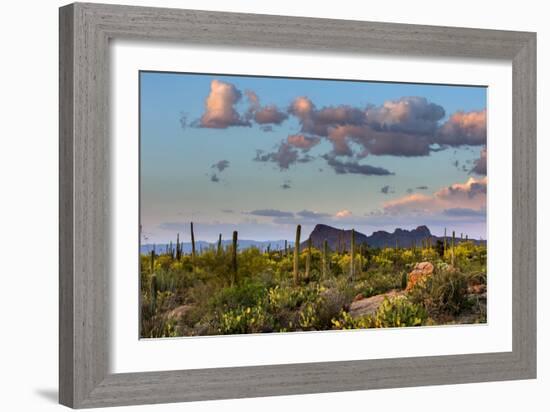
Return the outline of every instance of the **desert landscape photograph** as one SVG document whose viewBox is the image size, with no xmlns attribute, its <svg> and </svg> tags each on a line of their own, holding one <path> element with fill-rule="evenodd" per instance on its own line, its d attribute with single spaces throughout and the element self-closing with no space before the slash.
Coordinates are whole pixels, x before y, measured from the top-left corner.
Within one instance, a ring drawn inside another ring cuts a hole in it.
<svg viewBox="0 0 550 412">
<path fill-rule="evenodd" d="M 368 81 L 292 78 L 142 71 L 139 76 L 140 103 L 140 215 L 139 228 L 140 338 L 329 331 L 378 328 L 476 324 L 487 323 L 487 133 L 486 87 Z"/>
</svg>

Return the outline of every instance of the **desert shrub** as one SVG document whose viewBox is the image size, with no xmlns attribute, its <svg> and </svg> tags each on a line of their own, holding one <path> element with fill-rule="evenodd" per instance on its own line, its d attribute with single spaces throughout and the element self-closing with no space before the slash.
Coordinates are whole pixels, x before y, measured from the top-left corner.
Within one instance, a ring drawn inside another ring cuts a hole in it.
<svg viewBox="0 0 550 412">
<path fill-rule="evenodd" d="M 383 253 L 385 254 L 374 256 L 371 262 L 375 265 L 380 269 L 385 270 L 389 270 L 393 269 L 394 264 L 393 260 L 390 259 L 387 253 Z"/>
<path fill-rule="evenodd" d="M 156 306 L 151 305 L 151 298 L 150 294 L 142 297 L 141 302 L 141 328 L 140 333 L 142 337 L 147 338 L 172 337 L 177 336 L 176 323 L 173 319 L 168 319 L 162 314 L 174 307 L 174 303 L 176 299 L 176 295 L 169 291 L 161 292 L 157 292 Z"/>
<path fill-rule="evenodd" d="M 171 270 L 160 270 L 155 273 L 156 277 L 157 285 L 159 291 L 170 291 L 175 292 L 191 285 L 191 278 L 182 272 L 178 272 Z"/>
<path fill-rule="evenodd" d="M 477 272 L 470 272 L 470 273 L 466 275 L 468 284 L 483 284 L 487 285 L 487 273 L 484 271 L 479 271 Z"/>
<path fill-rule="evenodd" d="M 215 294 L 208 299 L 208 304 L 211 308 L 230 309 L 235 309 L 241 307 L 254 307 L 260 299 L 266 294 L 266 288 L 264 284 L 256 280 L 245 279 L 240 283 L 233 286 L 226 287 L 221 289 Z"/>
<path fill-rule="evenodd" d="M 338 273 L 347 274 L 349 274 L 351 260 L 351 256 L 347 254 L 343 255 L 339 255 L 339 257 L 337 261 L 338 269 Z"/>
<path fill-rule="evenodd" d="M 171 256 L 167 255 L 161 255 L 155 258 L 155 271 L 157 271 L 160 269 L 164 270 L 168 270 L 173 260 Z"/>
<path fill-rule="evenodd" d="M 146 319 L 142 318 L 141 327 L 141 337 L 146 338 L 159 338 L 174 337 L 178 336 L 176 325 L 176 321 L 172 319 L 166 319 L 158 315 L 151 318 Z"/>
<path fill-rule="evenodd" d="M 316 312 L 316 305 L 313 303 L 307 302 L 300 311 L 299 318 L 299 325 L 301 329 L 306 330 L 313 330 L 317 323 Z"/>
<path fill-rule="evenodd" d="M 368 297 L 388 292 L 393 289 L 397 289 L 401 287 L 401 274 L 399 273 L 379 271 L 371 271 L 364 281 L 357 285 L 361 287 L 357 291 L 357 293 L 361 293 L 364 297 Z"/>
<path fill-rule="evenodd" d="M 221 314 L 219 320 L 219 332 L 223 334 L 254 333 L 265 332 L 269 332 L 273 330 L 273 319 L 271 315 L 267 313 L 263 304 L 259 303 L 252 307 L 241 307 L 233 309 Z"/>
<path fill-rule="evenodd" d="M 420 305 L 415 304 L 411 302 L 404 296 L 398 296 L 390 299 L 386 298 L 385 299 L 372 318 L 373 326 L 371 327 L 392 327 L 415 326 L 424 325 L 428 317 L 427 311 Z"/>
<path fill-rule="evenodd" d="M 341 310 L 347 306 L 352 298 L 352 294 L 348 292 L 349 288 L 335 288 L 333 289 L 328 289 L 322 292 L 317 302 L 316 313 L 317 322 L 316 323 L 316 327 L 321 330 L 330 329 L 332 325 L 331 320 L 340 313 Z"/>
<path fill-rule="evenodd" d="M 361 317 L 354 319 L 347 311 L 342 311 L 338 317 L 333 318 L 331 322 L 334 329 L 342 330 L 353 329 L 363 329 L 371 327 L 371 317 L 367 316 Z"/>
<path fill-rule="evenodd" d="M 401 252 L 401 254 L 400 259 L 404 265 L 411 264 L 415 263 L 417 261 L 417 257 L 415 251 L 411 249 L 406 249 Z"/>
<path fill-rule="evenodd" d="M 435 316 L 447 314 L 448 315 L 457 315 L 468 306 L 467 293 L 467 277 L 459 271 L 450 269 L 436 272 L 433 276 L 428 277 L 425 282 L 421 282 L 411 289 L 409 296 L 413 302 L 421 305 L 427 309 L 430 314 Z"/>
<path fill-rule="evenodd" d="M 287 309 L 295 309 L 300 307 L 304 303 L 308 301 L 312 301 L 317 298 L 319 291 L 317 288 L 309 287 L 298 287 L 286 286 L 280 287 L 278 285 L 268 291 L 268 300 L 271 306 L 274 310 Z"/>
<path fill-rule="evenodd" d="M 239 279 L 253 278 L 263 273 L 268 272 L 273 273 L 274 265 L 269 258 L 267 254 L 263 253 L 257 248 L 249 248 L 242 251 L 238 254 L 238 275 Z"/>
<path fill-rule="evenodd" d="M 284 281 L 292 278 L 293 265 L 293 261 L 290 253 L 288 256 L 284 256 L 278 261 L 274 263 L 275 277 L 281 281 Z"/>
<path fill-rule="evenodd" d="M 428 261 L 433 262 L 439 259 L 439 255 L 436 249 L 432 248 L 427 248 L 429 249 L 425 249 L 421 250 L 421 259 L 424 261 Z"/>
<path fill-rule="evenodd" d="M 414 304 L 404 296 L 398 296 L 389 299 L 385 298 L 383 302 L 374 314 L 360 317 L 353 319 L 349 313 L 342 311 L 339 317 L 332 320 L 332 324 L 335 329 L 381 328 L 396 327 L 419 326 L 426 324 L 428 320 L 428 312 L 420 305 Z"/>
</svg>

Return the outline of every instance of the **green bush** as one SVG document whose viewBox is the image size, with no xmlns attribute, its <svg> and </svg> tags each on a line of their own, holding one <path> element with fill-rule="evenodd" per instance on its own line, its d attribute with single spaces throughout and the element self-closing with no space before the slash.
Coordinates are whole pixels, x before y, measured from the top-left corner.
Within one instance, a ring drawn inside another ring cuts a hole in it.
<svg viewBox="0 0 550 412">
<path fill-rule="evenodd" d="M 432 316 L 449 315 L 457 315 L 464 309 L 468 307 L 467 292 L 467 277 L 459 271 L 452 269 L 438 271 L 424 282 L 417 284 L 409 293 L 410 300 L 415 303 L 423 306 Z"/>
<path fill-rule="evenodd" d="M 219 321 L 219 332 L 222 334 L 235 334 L 252 333 L 269 332 L 273 331 L 273 319 L 271 315 L 267 313 L 263 305 L 260 303 L 252 307 L 242 307 L 235 309 L 233 309 L 221 314 Z"/>
<path fill-rule="evenodd" d="M 426 311 L 422 306 L 412 303 L 404 296 L 398 296 L 390 299 L 385 298 L 383 302 L 373 317 L 374 327 L 392 327 L 419 326 L 425 324 L 428 318 L 428 315 Z"/>
<path fill-rule="evenodd" d="M 222 288 L 208 300 L 208 306 L 225 310 L 232 309 L 236 309 L 242 307 L 254 307 L 266 294 L 267 289 L 263 283 L 256 280 L 245 280 L 240 283 L 233 286 Z"/>
</svg>

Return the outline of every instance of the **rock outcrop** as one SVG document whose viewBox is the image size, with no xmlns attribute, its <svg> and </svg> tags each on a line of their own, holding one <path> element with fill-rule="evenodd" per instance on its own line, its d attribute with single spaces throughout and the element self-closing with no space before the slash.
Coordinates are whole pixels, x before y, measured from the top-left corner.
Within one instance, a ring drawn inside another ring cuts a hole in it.
<svg viewBox="0 0 550 412">
<path fill-rule="evenodd" d="M 421 262 L 416 264 L 412 271 L 408 275 L 406 291 L 410 291 L 414 286 L 420 282 L 424 282 L 428 277 L 432 275 L 434 271 L 434 267 L 432 263 L 428 262 Z"/>
</svg>

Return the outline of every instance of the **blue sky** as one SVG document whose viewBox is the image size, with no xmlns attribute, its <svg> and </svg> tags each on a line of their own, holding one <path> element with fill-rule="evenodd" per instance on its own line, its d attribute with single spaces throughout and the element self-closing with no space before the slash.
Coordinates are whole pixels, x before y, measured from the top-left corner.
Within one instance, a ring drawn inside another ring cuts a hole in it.
<svg viewBox="0 0 550 412">
<path fill-rule="evenodd" d="M 194 222 L 197 239 L 211 241 L 220 233 L 227 239 L 233 230 L 238 230 L 240 238 L 260 240 L 292 239 L 297 222 L 303 225 L 303 234 L 309 233 L 317 222 L 344 228 L 353 228 L 367 234 L 380 229 L 392 231 L 397 227 L 410 228 L 425 224 L 437 235 L 445 228 L 485 239 L 486 155 L 486 88 L 476 87 L 211 75 L 174 73 L 140 72 L 140 179 L 142 242 L 157 243 L 173 240 L 178 232 L 186 239 L 190 220 Z"/>
</svg>

